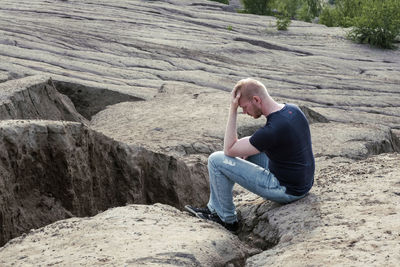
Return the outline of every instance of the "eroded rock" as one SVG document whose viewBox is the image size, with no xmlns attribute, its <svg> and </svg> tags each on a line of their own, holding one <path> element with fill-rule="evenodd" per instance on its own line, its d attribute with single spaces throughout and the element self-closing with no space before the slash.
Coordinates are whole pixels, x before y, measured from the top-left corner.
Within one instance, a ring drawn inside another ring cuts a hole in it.
<svg viewBox="0 0 400 267">
<path fill-rule="evenodd" d="M 351 265 L 376 265 L 395 266 L 400 260 L 399 253 L 400 245 L 398 241 L 400 234 L 400 185 L 399 181 L 400 169 L 398 163 L 400 159 L 400 154 L 382 154 L 364 160 L 351 163 L 333 161 L 324 168 L 317 170 L 316 181 L 311 193 L 302 200 L 283 206 L 278 205 L 271 207 L 270 201 L 259 201 L 258 207 L 251 210 L 266 209 L 262 216 L 268 219 L 260 220 L 249 215 L 245 221 L 249 224 L 255 224 L 253 234 L 263 235 L 260 229 L 273 228 L 279 232 L 279 243 L 272 248 L 250 258 L 246 261 L 246 266 L 265 266 L 265 264 L 281 266 L 294 265 L 326 265 L 339 264 L 344 266 Z M 249 206 L 245 205 L 239 208 L 245 212 L 249 210 Z M 268 237 L 264 232 L 264 238 L 268 241 Z"/>
<path fill-rule="evenodd" d="M 35 265 L 39 263 L 45 265 L 116 265 L 120 266 L 129 265 L 137 266 L 141 265 L 154 266 L 243 266 L 246 258 L 260 251 L 252 249 L 244 244 L 236 237 L 217 224 L 200 220 L 167 205 L 156 204 L 148 206 L 142 205 L 131 205 L 124 207 L 114 208 L 90 218 L 74 218 L 63 220 L 39 229 L 32 231 L 28 234 L 12 240 L 4 247 L 0 249 L 0 265 Z"/>
<path fill-rule="evenodd" d="M 94 129 L 125 143 L 143 146 L 151 150 L 157 151 L 181 158 L 187 162 L 192 162 L 194 158 L 200 158 L 204 164 L 208 155 L 217 150 L 222 150 L 222 146 L 230 99 L 230 94 L 227 92 L 204 88 L 193 85 L 189 86 L 183 83 L 169 83 L 162 86 L 157 94 L 151 100 L 136 102 L 126 102 L 108 107 L 92 117 L 90 126 Z M 238 133 L 239 137 L 252 135 L 258 128 L 264 126 L 266 121 L 264 117 L 256 120 L 239 111 L 238 120 Z M 329 121 L 325 118 L 307 106 L 300 106 L 311 123 L 322 123 Z M 332 130 L 327 124 L 327 133 Z M 322 134 L 318 134 L 319 138 L 323 138 Z"/>
<path fill-rule="evenodd" d="M 371 155 L 376 155 L 381 153 L 400 152 L 396 143 L 396 138 L 394 137 L 390 128 L 381 125 L 348 123 L 315 123 L 310 126 L 312 135 L 313 146 L 313 150 L 316 157 L 344 157 L 352 159 L 364 159 Z"/>
<path fill-rule="evenodd" d="M 92 119 L 90 126 L 94 129 L 124 143 L 143 146 L 149 149 L 182 158 L 188 162 L 195 158 L 203 158 L 204 163 L 209 154 L 222 148 L 223 139 L 229 104 L 229 93 L 211 89 L 207 89 L 193 85 L 187 85 L 183 83 L 170 83 L 163 86 L 151 100 L 136 102 L 126 102 L 111 106 L 95 115 Z M 243 113 L 239 117 L 241 135 L 264 125 L 266 119 L 252 120 L 248 119 Z"/>
<path fill-rule="evenodd" d="M 310 108 L 306 106 L 299 106 L 300 108 L 307 118 L 307 119 L 310 124 L 315 123 L 325 123 L 329 122 L 329 120 L 317 112 Z"/>
<path fill-rule="evenodd" d="M 182 83 L 189 86 L 229 91 L 240 78 L 254 77 L 265 83 L 275 97 L 311 108 L 331 121 L 358 123 L 376 123 L 395 128 L 400 124 L 399 109 L 400 96 L 398 90 L 400 71 L 400 50 L 380 50 L 357 44 L 345 39 L 345 30 L 338 28 L 328 28 L 322 25 L 293 21 L 287 31 L 277 31 L 275 17 L 226 12 L 226 5 L 204 0 L 133 1 L 115 0 L 111 2 L 102 0 L 88 4 L 79 0 L 59 1 L 23 1 L 3 0 L 0 9 L 0 15 L 3 19 L 0 24 L 0 70 L 12 80 L 16 73 L 20 77 L 37 74 L 49 75 L 55 79 L 97 88 L 104 88 L 145 99 L 151 99 L 164 84 Z M 233 6 L 239 1 L 232 1 Z"/>
<path fill-rule="evenodd" d="M 74 216 L 91 216 L 110 207 L 121 206 L 127 203 L 153 203 L 160 202 L 181 208 L 188 203 L 206 204 L 208 194 L 208 184 L 204 166 L 196 165 L 189 167 L 181 161 L 169 156 L 152 152 L 143 148 L 130 146 L 115 141 L 78 123 L 47 121 L 10 121 L 0 121 L 0 167 L 1 171 L 0 184 L 0 225 L 0 244 L 33 228 L 37 228 L 58 220 Z"/>
<path fill-rule="evenodd" d="M 23 78 L 11 80 L 0 84 L 0 119 L 33 119 L 56 120 L 62 120 L 80 122 L 88 125 L 88 121 L 80 114 L 76 110 L 74 105 L 69 98 L 57 91 L 52 80 L 47 77 L 41 76 L 32 76 Z"/>
<path fill-rule="evenodd" d="M 400 151 L 400 130 L 394 129 L 393 128 L 391 132 L 392 134 L 393 146 L 396 151 Z"/>
<path fill-rule="evenodd" d="M 116 104 L 122 102 L 132 102 L 139 101 L 143 100 L 143 99 L 127 94 L 102 88 L 90 87 L 79 84 L 68 82 L 58 81 L 54 81 L 54 85 L 57 91 L 69 97 L 74 104 L 78 113 L 85 117 L 87 120 L 91 120 L 92 116 L 96 114 L 100 111 L 105 109 L 107 106 Z"/>
<path fill-rule="evenodd" d="M 308 197 L 292 205 L 275 206 L 247 193 L 236 196 L 246 221 L 241 238 L 261 248 L 274 248 L 246 261 L 248 265 L 280 264 L 284 265 L 302 262 L 307 266 L 333 263 L 352 265 L 360 261 L 364 264 L 395 265 L 398 259 L 386 254 L 380 245 L 398 250 L 395 229 L 382 234 L 381 229 L 370 227 L 368 214 L 359 214 L 370 203 L 360 202 L 354 197 L 383 198 L 387 189 L 372 195 L 366 194 L 368 185 L 374 185 L 376 179 L 384 178 L 378 186 L 397 188 L 375 162 L 370 164 L 379 170 L 363 175 L 363 183 L 359 182 L 361 169 L 368 168 L 370 162 L 354 163 L 358 159 L 382 152 L 398 151 L 399 103 L 399 50 L 383 51 L 352 43 L 344 38 L 342 29 L 293 21 L 287 32 L 277 32 L 274 17 L 227 13 L 224 5 L 201 0 L 135 1 L 98 1 L 91 3 L 76 0 L 62 1 L 23 1 L 3 0 L 0 9 L 0 81 L 13 80 L 36 74 L 44 74 L 58 80 L 83 85 L 87 88 L 107 88 L 115 92 L 147 100 L 113 105 L 92 118 L 93 127 L 115 139 L 133 145 L 142 145 L 149 149 L 175 156 L 180 160 L 149 152 L 154 161 L 177 162 L 183 159 L 193 176 L 202 175 L 206 172 L 204 163 L 208 153 L 221 149 L 229 98 L 229 94 L 217 90 L 229 91 L 240 78 L 255 77 L 266 84 L 272 96 L 282 102 L 290 102 L 307 107 L 322 116 L 310 115 L 318 120 L 311 128 L 317 160 L 316 186 Z M 35 193 L 40 202 L 39 207 L 51 207 L 42 215 L 60 217 L 74 215 L 51 195 L 47 195 L 39 190 Z M 152 260 L 164 263 L 189 264 L 196 263 L 190 253 L 176 254 L 168 252 Z M 8 114 L 25 115 L 29 118 L 42 118 L 36 108 L 23 106 L 17 113 L 4 109 L 4 118 L 19 118 Z M 240 135 L 249 134 L 264 121 L 249 121 L 242 114 L 239 118 Z M 110 159 L 108 167 L 119 175 L 121 161 L 114 159 L 120 150 L 102 156 Z M 382 204 L 384 210 L 392 204 L 394 212 L 398 215 L 395 190 L 388 203 L 373 204 L 372 212 L 379 214 L 377 205 Z M 1 167 L 6 177 L 14 177 L 19 165 L 14 164 L 13 168 Z M 381 223 L 373 213 L 370 221 L 374 225 L 390 225 L 385 218 Z M 380 214 L 392 222 L 400 221 L 392 213 Z M 366 216 L 364 224 L 354 223 L 355 216 Z M 14 98 L 29 100 L 26 93 L 18 92 Z M 76 120 L 70 118 L 53 116 L 50 112 L 47 119 Z M 9 152 L 25 156 L 22 147 Z M 299 220 L 303 214 L 312 216 L 313 221 Z M 68 133 L 50 134 L 62 140 Z M 328 183 L 318 184 L 320 174 L 323 180 L 327 177 Z M 393 162 L 383 155 L 374 159 Z M 62 161 L 56 161 L 62 171 L 66 169 Z M 67 249 L 77 250 L 73 243 L 68 243 Z M 40 128 L 59 128 L 47 123 Z M 22 206 L 16 212 L 26 217 Z M 10 220 L 0 213 L 0 222 Z M 368 254 L 378 254 L 374 263 Z M 136 263 L 144 263 L 150 258 L 146 256 Z M 331 122 L 321 124 L 321 116 L 327 119 Z M 383 168 L 392 169 L 396 166 L 382 164 Z M 161 173 L 165 174 L 169 167 L 163 166 Z M 366 240 L 372 235 L 377 242 Z M 154 230 L 151 224 L 146 231 Z M 61 112 L 57 107 L 53 113 Z M 360 169 L 354 173 L 352 167 Z M 67 173 L 76 171 L 68 168 Z M 397 224 L 390 228 L 399 229 Z M 52 149 L 58 155 L 65 155 Z M 167 194 L 173 191 L 160 191 Z"/>
</svg>

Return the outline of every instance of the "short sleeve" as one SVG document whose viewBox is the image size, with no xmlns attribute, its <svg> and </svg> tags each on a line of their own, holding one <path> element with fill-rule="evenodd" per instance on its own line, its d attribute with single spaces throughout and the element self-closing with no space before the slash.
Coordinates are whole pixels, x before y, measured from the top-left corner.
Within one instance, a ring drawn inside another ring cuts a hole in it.
<svg viewBox="0 0 400 267">
<path fill-rule="evenodd" d="M 271 140 L 273 135 L 272 131 L 273 130 L 268 127 L 268 123 L 267 125 L 263 127 L 258 129 L 250 138 L 249 141 L 254 147 L 260 151 L 266 151 L 269 149 L 269 145 L 273 144 L 272 140 Z"/>
</svg>

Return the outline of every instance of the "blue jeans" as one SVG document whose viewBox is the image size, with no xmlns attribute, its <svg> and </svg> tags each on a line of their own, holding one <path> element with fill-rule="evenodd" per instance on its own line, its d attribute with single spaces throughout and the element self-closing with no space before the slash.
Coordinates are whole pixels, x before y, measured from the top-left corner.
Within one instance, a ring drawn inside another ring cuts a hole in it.
<svg viewBox="0 0 400 267">
<path fill-rule="evenodd" d="M 207 206 L 212 212 L 216 212 L 223 222 L 230 223 L 237 221 L 237 217 L 232 193 L 234 184 L 237 183 L 252 192 L 266 199 L 281 203 L 289 203 L 305 196 L 295 196 L 286 194 L 286 187 L 281 185 L 275 176 L 268 170 L 268 158 L 265 153 L 261 153 L 248 157 L 247 160 L 226 156 L 221 150 L 210 155 L 208 159 L 208 166 L 210 182 L 210 198 Z"/>
</svg>

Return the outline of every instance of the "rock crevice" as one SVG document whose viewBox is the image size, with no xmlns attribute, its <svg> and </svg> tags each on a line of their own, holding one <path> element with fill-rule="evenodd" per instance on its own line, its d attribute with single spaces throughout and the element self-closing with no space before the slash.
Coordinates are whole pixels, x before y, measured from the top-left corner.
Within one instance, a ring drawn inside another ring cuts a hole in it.
<svg viewBox="0 0 400 267">
<path fill-rule="evenodd" d="M 0 8 L 0 72 L 0 91 L 0 119 L 17 119 L 21 121 L 2 121 L 0 160 L 0 222 L 6 239 L 57 219 L 86 214 L 94 214 L 104 208 L 129 202 L 151 203 L 157 201 L 179 206 L 182 193 L 191 194 L 189 201 L 206 198 L 206 155 L 221 148 L 231 87 L 241 78 L 255 77 L 265 84 L 273 97 L 283 103 L 293 103 L 310 109 L 303 109 L 310 120 L 317 169 L 314 188 L 306 198 L 286 206 L 274 206 L 246 191 L 236 197 L 244 218 L 243 240 L 266 251 L 245 261 L 248 266 L 285 265 L 304 261 L 304 265 L 329 265 L 333 262 L 343 265 L 396 265 L 400 260 L 398 256 L 398 170 L 399 156 L 381 153 L 399 151 L 399 93 L 399 50 L 383 51 L 352 43 L 345 38 L 343 30 L 293 20 L 287 32 L 277 31 L 274 17 L 223 12 L 233 7 L 203 0 L 133 1 L 52 1 L 2 0 Z M 80 260 L 85 264 L 200 264 L 205 266 L 231 264 L 242 265 L 249 253 L 236 247 L 244 245 L 215 224 L 190 220 L 193 224 L 174 227 L 175 219 L 187 221 L 187 216 L 164 207 L 143 206 L 137 209 L 125 207 L 90 218 L 71 218 L 76 226 L 65 239 L 57 238 L 66 221 L 49 225 L 45 238 L 38 236 L 36 230 L 11 242 L 7 249 L 0 249 L 0 265 L 11 263 L 18 265 L 65 264 Z M 266 122 L 249 120 L 244 114 L 238 114 L 239 135 L 247 135 Z M 53 76 L 54 86 L 45 79 L 23 85 L 36 79 L 33 75 Z M 89 237 L 78 228 L 93 219 Z M 197 249 L 205 240 L 208 248 L 202 254 Z M 112 255 L 105 254 L 114 247 L 124 248 Z M 153 254 L 135 254 L 141 247 Z M 72 101 L 55 91 L 55 86 L 69 96 Z M 159 241 L 165 246 L 144 246 Z M 181 241 L 189 236 L 194 237 L 188 244 Z M 111 219 L 111 227 L 100 228 Z M 43 245 L 54 234 L 50 246 Z M 55 259 L 53 249 L 62 257 Z M 147 173 L 155 173 L 154 177 L 147 178 Z M 183 246 L 170 246 L 175 241 Z M 54 248 L 57 241 L 65 242 Z M 42 119 L 53 121 L 27 121 Z M 93 235 L 100 238 L 92 242 Z M 90 129 L 86 127 L 90 118 Z M 134 247 L 133 252 L 125 250 Z"/>
<path fill-rule="evenodd" d="M 205 170 L 200 171 L 201 166 L 197 166 L 193 169 L 175 158 L 117 142 L 78 123 L 69 122 L 37 121 L 22 120 L 18 121 L 5 120 L 0 122 L 0 168 L 1 172 L 0 195 L 0 215 L 1 221 L 0 244 L 33 228 L 37 228 L 58 220 L 74 216 L 92 216 L 111 207 L 122 206 L 128 203 L 137 203 L 150 204 L 159 202 L 180 208 L 187 203 L 202 205 L 206 204 L 208 193 L 208 184 Z"/>
<path fill-rule="evenodd" d="M 97 88 L 86 86 L 79 84 L 70 82 L 58 81 L 54 81 L 54 88 L 62 94 L 67 96 L 73 103 L 78 113 L 90 121 L 92 116 L 104 109 L 109 105 L 113 105 L 122 102 L 129 102 L 140 101 L 145 100 L 134 96 L 133 96 L 119 92 L 101 88 Z"/>
</svg>

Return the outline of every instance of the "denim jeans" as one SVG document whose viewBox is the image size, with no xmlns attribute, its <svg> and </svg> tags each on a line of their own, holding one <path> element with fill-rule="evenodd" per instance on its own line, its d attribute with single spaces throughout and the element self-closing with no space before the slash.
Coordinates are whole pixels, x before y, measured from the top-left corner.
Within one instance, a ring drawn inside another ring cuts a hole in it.
<svg viewBox="0 0 400 267">
<path fill-rule="evenodd" d="M 261 153 L 248 157 L 247 160 L 227 156 L 221 151 L 212 153 L 208 159 L 208 166 L 210 182 L 210 198 L 207 206 L 212 212 L 216 212 L 223 222 L 230 223 L 237 221 L 237 217 L 232 193 L 234 184 L 237 183 L 248 190 L 266 199 L 281 203 L 289 203 L 305 196 L 295 196 L 286 194 L 286 187 L 281 185 L 275 176 L 268 170 L 268 158 L 265 153 Z"/>
</svg>

